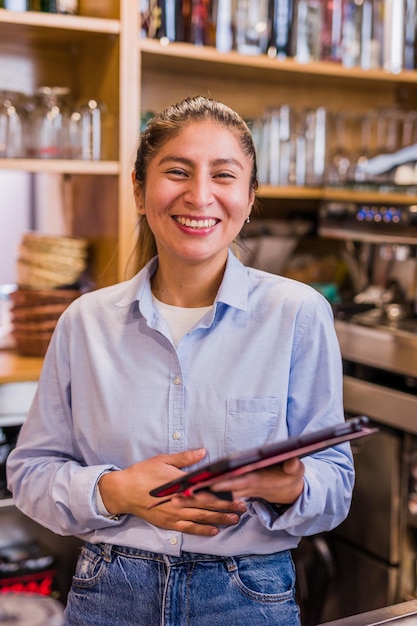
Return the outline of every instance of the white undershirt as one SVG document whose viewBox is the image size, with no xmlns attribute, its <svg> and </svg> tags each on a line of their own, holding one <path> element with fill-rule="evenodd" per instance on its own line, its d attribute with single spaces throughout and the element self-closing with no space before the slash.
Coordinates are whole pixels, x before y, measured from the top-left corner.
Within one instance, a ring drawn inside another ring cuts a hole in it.
<svg viewBox="0 0 417 626">
<path fill-rule="evenodd" d="M 213 307 L 211 306 L 192 308 L 180 307 L 166 304 L 157 299 L 154 295 L 152 295 L 153 301 L 159 313 L 167 323 L 175 346 L 177 346 L 182 337 Z"/>
</svg>

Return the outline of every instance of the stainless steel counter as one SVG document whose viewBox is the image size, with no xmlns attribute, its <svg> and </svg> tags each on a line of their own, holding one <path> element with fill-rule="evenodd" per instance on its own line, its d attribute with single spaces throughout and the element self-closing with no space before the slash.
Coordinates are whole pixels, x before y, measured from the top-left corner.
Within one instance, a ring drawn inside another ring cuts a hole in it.
<svg viewBox="0 0 417 626">
<path fill-rule="evenodd" d="M 321 624 L 321 626 L 377 626 L 385 624 L 390 624 L 393 626 L 417 626 L 417 600 L 413 600 L 408 602 L 405 602 L 357 615 L 352 616 Z"/>
<path fill-rule="evenodd" d="M 398 333 L 338 320 L 335 320 L 335 326 L 343 358 L 347 361 L 377 369 L 376 373 L 370 378 L 360 378 L 356 372 L 352 373 L 345 367 L 344 386 L 344 402 L 345 410 L 353 414 L 364 414 L 382 424 L 417 435 L 417 335 L 410 333 Z M 393 379 L 397 374 L 404 382 L 403 386 L 395 386 Z M 385 377 L 377 370 L 384 370 Z"/>
<path fill-rule="evenodd" d="M 343 358 L 362 364 L 413 377 L 417 377 L 417 336 L 412 333 L 397 333 L 379 328 L 374 328 L 335 319 L 335 326 L 341 349 Z"/>
</svg>

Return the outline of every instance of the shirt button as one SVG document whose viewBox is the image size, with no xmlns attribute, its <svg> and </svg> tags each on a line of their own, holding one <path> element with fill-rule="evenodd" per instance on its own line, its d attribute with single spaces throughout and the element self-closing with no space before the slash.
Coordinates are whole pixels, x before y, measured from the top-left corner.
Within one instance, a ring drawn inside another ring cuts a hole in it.
<svg viewBox="0 0 417 626">
<path fill-rule="evenodd" d="M 171 537 L 170 541 L 171 545 L 175 545 L 179 542 L 178 541 L 176 537 Z"/>
<path fill-rule="evenodd" d="M 181 434 L 177 431 L 176 431 L 172 434 L 172 438 L 175 440 L 179 440 L 181 438 Z"/>
<path fill-rule="evenodd" d="M 174 384 L 176 385 L 180 385 L 181 383 L 181 378 L 178 376 L 176 376 L 174 380 Z"/>
</svg>

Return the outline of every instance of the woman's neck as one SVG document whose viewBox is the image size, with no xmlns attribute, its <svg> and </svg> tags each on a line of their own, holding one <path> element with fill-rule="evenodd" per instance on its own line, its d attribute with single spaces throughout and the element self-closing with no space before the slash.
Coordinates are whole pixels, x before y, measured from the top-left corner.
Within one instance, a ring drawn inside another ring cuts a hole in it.
<svg viewBox="0 0 417 626">
<path fill-rule="evenodd" d="M 224 274 L 224 266 L 212 273 L 206 265 L 204 269 L 198 268 L 189 268 L 185 271 L 178 271 L 178 268 L 172 267 L 166 267 L 159 265 L 157 270 L 152 278 L 151 283 L 152 291 L 156 298 L 162 302 L 175 306 L 192 308 L 208 306 L 212 305 L 215 299 Z"/>
</svg>

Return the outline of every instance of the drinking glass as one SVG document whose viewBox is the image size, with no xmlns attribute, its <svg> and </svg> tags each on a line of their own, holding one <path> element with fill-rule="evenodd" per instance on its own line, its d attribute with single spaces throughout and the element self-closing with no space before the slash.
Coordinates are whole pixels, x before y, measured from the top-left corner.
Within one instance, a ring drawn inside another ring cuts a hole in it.
<svg viewBox="0 0 417 626">
<path fill-rule="evenodd" d="M 305 112 L 305 145 L 306 167 L 306 185 L 319 185 L 323 182 L 326 166 L 326 157 L 328 137 L 328 115 L 325 107 L 319 107 L 315 109 L 310 109 Z"/>
<path fill-rule="evenodd" d="M 86 160 L 98 160 L 109 157 L 108 150 L 108 145 L 110 140 L 109 133 L 111 116 L 109 114 L 106 104 L 92 98 L 88 100 L 80 103 L 70 116 L 68 127 L 68 138 L 69 154 L 70 158 L 74 158 Z"/>
<path fill-rule="evenodd" d="M 347 180 L 350 164 L 351 153 L 347 144 L 346 121 L 346 116 L 342 113 L 338 113 L 331 117 L 334 124 L 335 146 L 329 157 L 329 162 L 327 175 L 327 179 L 330 184 L 339 184 L 343 183 Z"/>
<path fill-rule="evenodd" d="M 37 93 L 37 105 L 33 113 L 32 121 L 34 137 L 34 148 L 35 156 L 46 159 L 61 158 L 68 156 L 68 146 L 67 137 L 70 112 L 69 103 L 69 99 L 70 89 L 63 87 L 46 87 L 40 87 Z"/>
<path fill-rule="evenodd" d="M 20 105 L 22 95 L 15 92 L 5 91 L 0 91 L 0 157 L 14 158 L 23 156 L 23 134 L 21 112 Z"/>
</svg>

